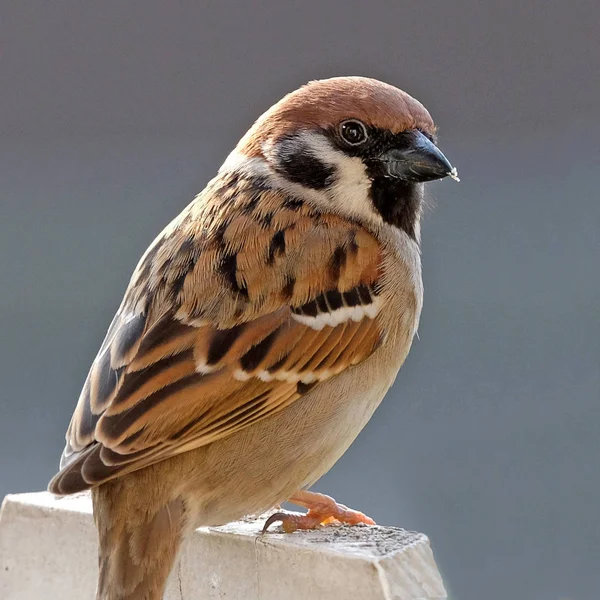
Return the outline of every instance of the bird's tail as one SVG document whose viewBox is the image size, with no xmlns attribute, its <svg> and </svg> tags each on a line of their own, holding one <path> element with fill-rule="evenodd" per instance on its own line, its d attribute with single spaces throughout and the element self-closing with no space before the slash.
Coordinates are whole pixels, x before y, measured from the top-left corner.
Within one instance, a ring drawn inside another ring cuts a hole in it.
<svg viewBox="0 0 600 600">
<path fill-rule="evenodd" d="M 100 486 L 92 490 L 94 514 L 99 536 L 99 576 L 96 600 L 162 600 L 169 574 L 175 562 L 185 531 L 185 513 L 183 501 L 174 500 L 162 506 L 152 514 L 136 514 L 135 507 L 127 508 L 124 504 L 128 498 L 119 495 L 118 490 L 107 490 L 118 482 L 114 481 Z"/>
</svg>

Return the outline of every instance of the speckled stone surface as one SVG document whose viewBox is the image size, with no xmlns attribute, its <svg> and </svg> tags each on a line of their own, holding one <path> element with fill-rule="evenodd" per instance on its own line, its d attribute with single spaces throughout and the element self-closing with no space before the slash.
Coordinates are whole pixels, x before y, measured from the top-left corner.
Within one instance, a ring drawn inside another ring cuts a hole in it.
<svg viewBox="0 0 600 600">
<path fill-rule="evenodd" d="M 312 531 L 289 534 L 277 533 L 260 534 L 266 515 L 214 528 L 199 528 L 185 548 L 169 582 L 166 600 L 226 599 L 233 600 L 441 600 L 447 597 L 426 536 L 394 527 L 334 526 Z M 58 498 L 42 493 L 6 496 L 0 516 L 0 597 L 4 600 L 37 600 L 41 599 L 82 600 L 94 598 L 96 575 L 96 536 L 91 514 L 91 502 L 87 494 L 66 498 Z"/>
</svg>

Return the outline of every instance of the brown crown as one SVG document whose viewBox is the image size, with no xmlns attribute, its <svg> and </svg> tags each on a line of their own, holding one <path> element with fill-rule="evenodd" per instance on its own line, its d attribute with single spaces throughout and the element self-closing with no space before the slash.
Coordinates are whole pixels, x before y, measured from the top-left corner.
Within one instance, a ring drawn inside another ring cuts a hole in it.
<svg viewBox="0 0 600 600">
<path fill-rule="evenodd" d="M 397 133 L 410 129 L 418 129 L 433 135 L 435 131 L 435 126 L 429 113 L 421 103 L 400 89 L 374 79 L 359 77 L 339 77 L 323 80 L 313 81 L 288 94 L 263 114 L 240 141 L 237 149 L 248 156 L 260 156 L 262 152 L 262 145 L 266 140 L 275 141 L 284 134 L 304 128 L 328 128 L 346 119 L 354 118 L 360 120 L 367 125 Z"/>
</svg>

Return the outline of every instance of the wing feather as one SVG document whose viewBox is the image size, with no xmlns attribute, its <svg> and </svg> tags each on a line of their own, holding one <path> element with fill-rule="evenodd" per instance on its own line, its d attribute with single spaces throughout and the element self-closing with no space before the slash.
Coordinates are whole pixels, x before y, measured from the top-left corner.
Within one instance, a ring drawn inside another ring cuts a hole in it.
<svg viewBox="0 0 600 600">
<path fill-rule="evenodd" d="M 318 215 L 299 201 L 292 202 L 270 190 L 261 190 L 232 180 L 231 186 L 241 186 L 236 193 L 210 188 L 161 234 L 142 258 L 98 355 L 91 368 L 69 428 L 61 469 L 49 486 L 56 493 L 73 493 L 227 436 L 290 405 L 310 388 L 367 358 L 378 346 L 382 337 L 377 315 L 381 300 L 377 294 L 382 261 L 379 245 L 373 236 L 356 225 L 333 215 Z"/>
</svg>

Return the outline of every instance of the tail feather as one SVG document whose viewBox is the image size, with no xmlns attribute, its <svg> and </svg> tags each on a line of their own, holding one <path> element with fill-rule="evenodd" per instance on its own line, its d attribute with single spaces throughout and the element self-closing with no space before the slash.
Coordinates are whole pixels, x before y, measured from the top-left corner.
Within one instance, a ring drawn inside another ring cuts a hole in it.
<svg viewBox="0 0 600 600">
<path fill-rule="evenodd" d="M 127 513 L 128 520 L 123 519 L 123 511 L 118 511 L 117 506 L 122 505 L 123 498 L 106 489 L 114 485 L 110 483 L 92 489 L 95 518 L 99 534 L 99 576 L 96 600 L 162 600 L 169 574 L 175 562 L 185 531 L 185 508 L 182 499 L 173 500 L 157 509 L 153 514 L 137 514 L 133 511 Z"/>
</svg>

